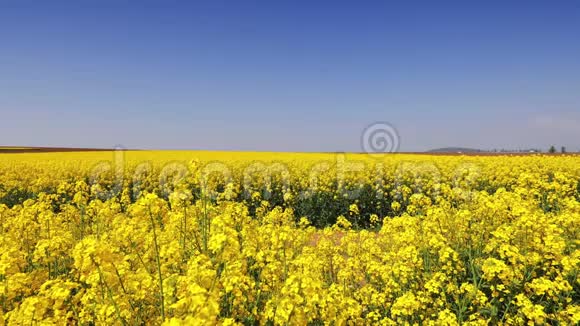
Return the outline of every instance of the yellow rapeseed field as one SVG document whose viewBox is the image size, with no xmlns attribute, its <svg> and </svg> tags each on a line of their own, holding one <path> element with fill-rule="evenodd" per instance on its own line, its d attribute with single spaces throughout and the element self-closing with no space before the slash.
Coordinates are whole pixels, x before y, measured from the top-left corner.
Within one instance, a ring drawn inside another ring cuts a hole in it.
<svg viewBox="0 0 580 326">
<path fill-rule="evenodd" d="M 552 324 L 580 324 L 580 289 L 578 278 L 580 263 L 580 156 L 463 156 L 259 153 L 223 152 L 122 151 L 70 153 L 0 154 L 0 325 L 152 325 L 239 324 L 306 325 L 421 324 L 425 325 Z"/>
</svg>

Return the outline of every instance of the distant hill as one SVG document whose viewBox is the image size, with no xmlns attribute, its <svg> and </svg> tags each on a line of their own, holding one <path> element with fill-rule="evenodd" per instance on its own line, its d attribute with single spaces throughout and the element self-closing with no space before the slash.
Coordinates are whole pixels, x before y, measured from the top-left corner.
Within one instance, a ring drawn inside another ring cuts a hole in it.
<svg viewBox="0 0 580 326">
<path fill-rule="evenodd" d="M 455 147 L 444 147 L 446 148 L 441 148 L 429 150 L 426 152 L 431 153 L 478 153 L 483 152 L 482 150 L 478 149 L 469 148 Z"/>
</svg>

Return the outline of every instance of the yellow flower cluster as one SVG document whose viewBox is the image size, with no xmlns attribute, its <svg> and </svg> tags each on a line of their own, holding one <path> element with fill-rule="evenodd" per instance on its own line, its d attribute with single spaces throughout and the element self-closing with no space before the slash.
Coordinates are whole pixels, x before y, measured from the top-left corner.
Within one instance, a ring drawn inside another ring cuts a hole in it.
<svg viewBox="0 0 580 326">
<path fill-rule="evenodd" d="M 214 152 L 135 152 L 112 153 L 0 154 L 0 325 L 129 324 L 206 325 L 283 324 L 425 324 L 430 325 L 547 324 L 580 324 L 580 156 L 451 156 L 389 155 L 380 159 L 356 154 L 298 154 Z"/>
</svg>

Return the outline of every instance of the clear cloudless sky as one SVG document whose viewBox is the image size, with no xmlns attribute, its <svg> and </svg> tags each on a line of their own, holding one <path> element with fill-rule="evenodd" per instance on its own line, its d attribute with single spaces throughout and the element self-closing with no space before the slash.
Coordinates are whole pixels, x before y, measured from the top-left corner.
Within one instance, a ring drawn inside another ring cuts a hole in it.
<svg viewBox="0 0 580 326">
<path fill-rule="evenodd" d="M 102 0 L 48 1 L 0 0 L 0 145 L 110 147 L 119 144 L 129 148 L 306 151 L 360 151 L 360 136 L 365 127 L 376 121 L 389 121 L 399 132 L 402 151 L 418 151 L 451 145 L 486 149 L 567 146 L 569 150 L 580 150 L 580 2 L 576 1 L 228 1 L 144 1 Z"/>
</svg>

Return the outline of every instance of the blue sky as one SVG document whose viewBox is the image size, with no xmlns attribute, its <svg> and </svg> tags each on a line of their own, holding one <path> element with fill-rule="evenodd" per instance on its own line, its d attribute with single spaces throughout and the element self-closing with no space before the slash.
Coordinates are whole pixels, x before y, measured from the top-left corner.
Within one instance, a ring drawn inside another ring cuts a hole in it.
<svg viewBox="0 0 580 326">
<path fill-rule="evenodd" d="M 412 1 L 391 2 L 383 1 L 210 1 L 206 2 L 152 1 L 22 1 L 0 1 L 0 145 L 110 147 L 119 144 L 129 148 L 266 150 L 289 151 L 360 151 L 360 136 L 366 126 L 376 121 L 387 121 L 398 129 L 402 151 L 416 151 L 448 146 L 462 146 L 488 149 L 563 146 L 580 151 L 580 3 L 571 1 L 484 1 L 480 2 Z"/>
</svg>

